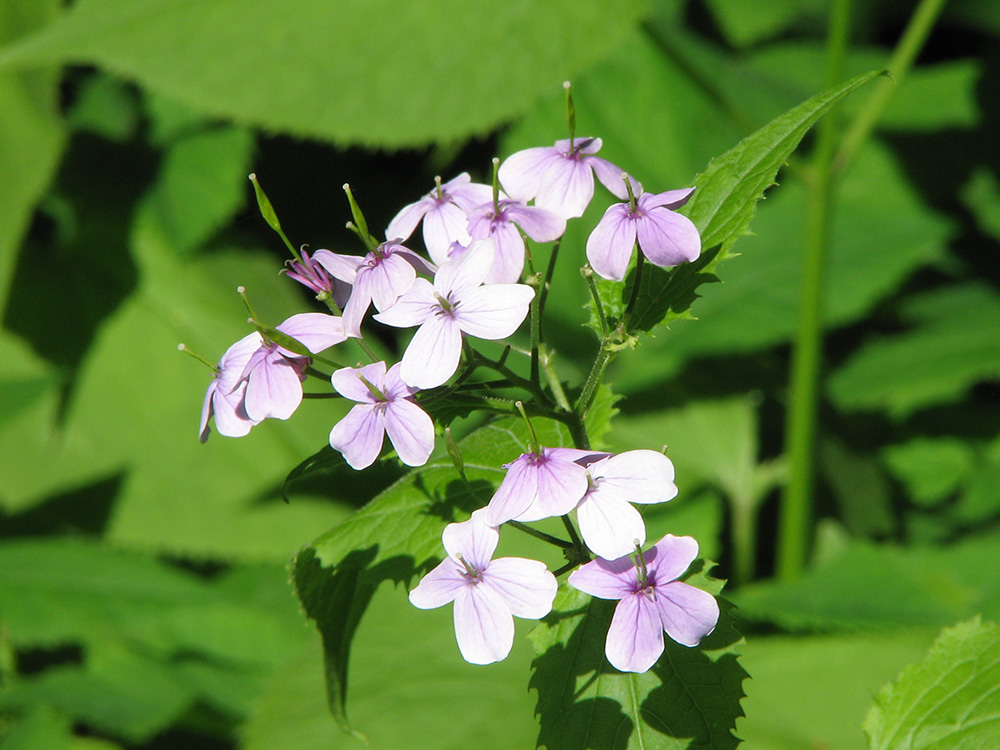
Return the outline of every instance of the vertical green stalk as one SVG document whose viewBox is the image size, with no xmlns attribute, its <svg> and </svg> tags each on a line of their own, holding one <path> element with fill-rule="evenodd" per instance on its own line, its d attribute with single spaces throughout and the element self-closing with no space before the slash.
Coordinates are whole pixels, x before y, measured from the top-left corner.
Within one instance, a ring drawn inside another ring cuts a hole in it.
<svg viewBox="0 0 1000 750">
<path fill-rule="evenodd" d="M 779 577 L 786 580 L 797 577 L 803 569 L 808 549 L 812 514 L 811 502 L 814 468 L 814 451 L 822 334 L 822 317 L 825 287 L 824 274 L 829 236 L 833 187 L 832 163 L 836 146 L 837 127 L 833 111 L 818 124 L 817 142 L 812 171 L 804 241 L 804 263 L 802 285 L 800 292 L 800 315 L 793 356 L 790 389 L 790 400 L 786 422 L 786 451 L 790 459 L 790 478 L 780 506 L 777 569 Z M 827 47 L 826 87 L 833 86 L 842 76 L 842 64 L 850 24 L 851 0 L 835 0 L 831 7 L 830 29 Z"/>
</svg>

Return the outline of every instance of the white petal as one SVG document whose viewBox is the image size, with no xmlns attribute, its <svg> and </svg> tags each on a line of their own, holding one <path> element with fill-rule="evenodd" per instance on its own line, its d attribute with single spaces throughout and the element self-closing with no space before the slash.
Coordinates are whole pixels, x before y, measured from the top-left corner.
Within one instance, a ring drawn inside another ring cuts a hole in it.
<svg viewBox="0 0 1000 750">
<path fill-rule="evenodd" d="M 497 593 L 484 585 L 475 585 L 460 589 L 455 599 L 454 622 L 459 649 L 464 659 L 472 664 L 487 664 L 503 660 L 509 653 L 513 643 L 514 627 L 512 615 Z"/>
<path fill-rule="evenodd" d="M 606 655 L 611 665 L 622 671 L 644 673 L 654 665 L 664 650 L 663 632 L 662 625 L 655 606 L 644 594 L 632 594 L 622 599 L 617 606 L 606 639 Z"/>
<path fill-rule="evenodd" d="M 461 331 L 456 321 L 447 314 L 431 316 L 418 328 L 402 357 L 400 375 L 403 381 L 411 387 L 423 389 L 434 388 L 446 382 L 457 370 L 461 354 L 462 340 Z"/>
<path fill-rule="evenodd" d="M 349 465 L 356 470 L 361 470 L 371 465 L 378 457 L 381 451 L 384 434 L 384 422 L 374 404 L 357 404 L 332 429 L 329 438 L 330 446 L 341 452 Z"/>
<path fill-rule="evenodd" d="M 478 509 L 467 522 L 448 524 L 442 535 L 442 542 L 448 554 L 456 559 L 460 555 L 478 570 L 483 571 L 488 567 L 499 540 L 499 530 L 485 523 L 485 509 Z"/>
<path fill-rule="evenodd" d="M 467 579 L 463 574 L 463 568 L 457 561 L 448 557 L 422 578 L 419 584 L 409 592 L 409 600 L 415 606 L 421 609 L 430 609 L 439 607 L 454 600 L 460 590 L 469 584 Z"/>
<path fill-rule="evenodd" d="M 590 472 L 597 486 L 597 492 L 604 496 L 612 495 L 625 502 L 649 504 L 665 502 L 676 496 L 678 491 L 674 481 L 674 468 L 672 462 L 660 452 L 649 450 L 633 450 L 616 455 L 591 467 Z"/>
<path fill-rule="evenodd" d="M 434 289 L 443 297 L 451 296 L 460 299 L 470 291 L 480 286 L 493 264 L 495 251 L 493 239 L 484 239 L 473 243 L 460 257 L 441 266 L 434 280 Z"/>
<path fill-rule="evenodd" d="M 417 278 L 409 290 L 392 305 L 374 316 L 374 319 L 386 325 L 403 328 L 418 326 L 440 309 L 440 305 L 434 296 L 434 289 L 430 282 L 422 278 Z"/>
<path fill-rule="evenodd" d="M 422 466 L 427 460 L 434 448 L 434 426 L 430 416 L 414 403 L 403 399 L 386 404 L 384 414 L 385 430 L 401 461 L 408 466 Z"/>
<path fill-rule="evenodd" d="M 717 600 L 710 594 L 682 582 L 675 581 L 664 586 L 656 586 L 656 603 L 663 628 L 674 641 L 686 646 L 695 646 L 716 627 L 720 614 Z"/>
<path fill-rule="evenodd" d="M 463 210 L 451 202 L 439 205 L 435 210 L 428 212 L 424 219 L 423 236 L 426 248 L 434 262 L 440 265 L 448 262 L 448 254 L 453 242 L 467 245 L 471 240 L 468 230 L 468 217 Z"/>
<path fill-rule="evenodd" d="M 391 241 L 404 241 L 410 237 L 423 216 L 437 204 L 432 198 L 426 197 L 419 201 L 406 206 L 391 220 L 386 230 L 386 240 Z"/>
<path fill-rule="evenodd" d="M 597 555 L 608 560 L 614 560 L 635 551 L 636 540 L 640 546 L 644 543 L 647 536 L 641 514 L 627 502 L 613 497 L 602 498 L 598 492 L 591 491 L 583 499 L 577 509 L 577 515 L 581 534 L 586 545 Z"/>
<path fill-rule="evenodd" d="M 636 229 L 635 220 L 629 217 L 627 205 L 615 204 L 609 207 L 598 224 L 588 237 L 586 248 L 586 255 L 595 272 L 603 278 L 615 281 L 622 281 L 625 277 L 635 244 Z"/>
<path fill-rule="evenodd" d="M 491 562 L 484 575 L 482 585 L 488 586 L 498 593 L 513 615 L 524 618 L 540 619 L 549 613 L 559 585 L 553 575 L 541 561 L 519 558 L 501 558 Z"/>
<path fill-rule="evenodd" d="M 492 284 L 477 288 L 461 300 L 454 312 L 459 326 L 468 334 L 482 339 L 493 340 L 504 338 L 512 334 L 521 324 L 527 316 L 530 303 L 534 296 L 534 291 L 530 286 L 519 284 Z"/>
</svg>

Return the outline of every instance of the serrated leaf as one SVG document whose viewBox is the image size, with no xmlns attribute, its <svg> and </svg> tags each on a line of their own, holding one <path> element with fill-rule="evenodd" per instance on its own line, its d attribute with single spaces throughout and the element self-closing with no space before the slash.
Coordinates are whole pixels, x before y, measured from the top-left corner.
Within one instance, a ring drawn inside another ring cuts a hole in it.
<svg viewBox="0 0 1000 750">
<path fill-rule="evenodd" d="M 694 179 L 696 191 L 683 210 L 699 229 L 705 251 L 696 262 L 666 270 L 647 265 L 629 327 L 633 331 L 648 331 L 661 322 L 668 322 L 686 313 L 696 297 L 696 289 L 703 283 L 715 280 L 712 272 L 718 263 L 730 256 L 733 244 L 747 232 L 758 202 L 775 181 L 778 171 L 812 125 L 841 99 L 879 75 L 877 71 L 864 74 L 815 96 L 774 120 L 743 140 L 728 152 L 712 160 L 704 172 Z"/>
<path fill-rule="evenodd" d="M 322 0 L 307 0 L 284 6 L 265 0 L 214 0 L 182 4 L 171 0 L 138 0 L 125 4 L 112 0 L 86 0 L 74 4 L 63 18 L 0 58 L 7 66 L 69 61 L 97 64 L 196 109 L 274 131 L 350 144 L 396 147 L 462 139 L 485 132 L 523 112 L 536 98 L 615 48 L 645 10 L 645 2 L 600 0 L 474 5 L 456 0 L 433 3 L 342 1 L 334 8 Z"/>
<path fill-rule="evenodd" d="M 737 662 L 736 655 L 741 638 L 734 629 L 730 606 L 723 604 L 719 627 L 696 648 L 686 648 L 665 637 L 665 652 L 651 670 L 642 674 L 620 673 L 607 663 L 604 652 L 605 635 L 616 603 L 592 598 L 563 583 L 552 611 L 529 635 L 536 653 L 530 687 L 538 692 L 537 712 L 542 722 L 537 744 L 550 750 L 575 750 L 587 748 L 735 748 L 740 742 L 732 733 L 737 718 L 741 716 L 742 682 L 748 675 Z M 700 574 L 687 582 L 716 594 L 721 585 Z"/>
<path fill-rule="evenodd" d="M 863 726 L 873 750 L 925 750 L 940 748 L 968 749 L 997 747 L 1000 743 L 1000 657 L 1000 630 L 994 622 L 982 622 L 978 617 L 944 630 L 923 662 L 906 668 L 895 681 L 885 686 L 877 696 Z"/>
<path fill-rule="evenodd" d="M 333 714 L 344 729 L 353 731 L 346 717 L 346 692 L 349 653 L 354 632 L 376 587 L 384 581 L 409 582 L 419 571 L 429 569 L 442 557 L 441 534 L 446 524 L 466 518 L 474 509 L 486 505 L 503 476 L 502 466 L 528 450 L 526 427 L 521 420 L 504 419 L 480 428 L 460 442 L 468 484 L 461 480 L 449 458 L 438 458 L 413 471 L 297 555 L 294 573 L 296 588 L 309 616 L 315 620 L 323 637 L 329 696 Z M 532 421 L 537 437 L 543 446 L 572 445 L 568 429 L 559 423 L 537 419 Z"/>
<path fill-rule="evenodd" d="M 832 398 L 843 410 L 886 409 L 895 417 L 902 417 L 936 403 L 955 401 L 975 382 L 996 380 L 1000 374 L 1000 353 L 996 333 L 1000 328 L 1000 296 L 992 288 L 980 283 L 971 282 L 942 288 L 914 296 L 902 304 L 902 316 L 915 327 L 896 336 L 883 336 L 866 344 L 829 378 L 829 391 Z"/>
</svg>

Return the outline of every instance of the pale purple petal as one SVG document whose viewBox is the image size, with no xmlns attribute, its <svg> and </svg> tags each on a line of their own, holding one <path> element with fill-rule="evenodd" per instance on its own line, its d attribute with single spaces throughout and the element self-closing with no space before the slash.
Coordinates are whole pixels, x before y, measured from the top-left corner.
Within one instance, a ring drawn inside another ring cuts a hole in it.
<svg viewBox="0 0 1000 750">
<path fill-rule="evenodd" d="M 227 392 L 217 387 L 213 394 L 211 410 L 214 417 L 216 429 L 220 435 L 228 437 L 241 437 L 248 434 L 257 421 L 251 420 L 245 410 L 244 402 L 246 383 L 238 385 L 235 391 Z M 205 437 L 207 438 L 207 425 L 204 425 Z"/>
<path fill-rule="evenodd" d="M 475 207 L 492 199 L 492 186 L 480 183 L 473 183 L 467 172 L 461 174 L 441 187 L 448 196 L 463 212 L 468 213 Z"/>
<path fill-rule="evenodd" d="M 437 267 L 432 263 L 425 259 L 417 253 L 399 244 L 393 244 L 392 251 L 395 256 L 401 258 L 411 265 L 418 274 L 432 275 L 436 273 Z"/>
<path fill-rule="evenodd" d="M 526 201 L 534 198 L 548 170 L 563 159 L 560 150 L 556 147 L 535 147 L 514 153 L 501 164 L 498 171 L 498 179 L 507 194 L 517 199 Z"/>
<path fill-rule="evenodd" d="M 698 556 L 698 543 L 693 537 L 687 536 L 678 537 L 668 534 L 644 554 L 647 566 L 659 583 L 666 583 L 676 579 L 681 576 Z"/>
<path fill-rule="evenodd" d="M 521 324 L 527 316 L 530 303 L 534 296 L 534 289 L 526 285 L 518 284 L 492 284 L 480 287 L 467 294 L 454 311 L 456 320 L 461 329 L 468 334 L 482 339 L 493 340 L 504 338 L 512 334 Z"/>
<path fill-rule="evenodd" d="M 383 419 L 375 404 L 357 404 L 332 429 L 329 438 L 330 446 L 342 453 L 347 463 L 356 470 L 367 468 L 377 459 L 381 451 L 385 431 Z"/>
<path fill-rule="evenodd" d="M 428 196 L 406 206 L 396 214 L 387 227 L 385 235 L 387 241 L 404 241 L 409 238 L 426 213 L 436 207 L 437 203 L 433 198 Z"/>
<path fill-rule="evenodd" d="M 609 560 L 613 560 L 635 551 L 636 540 L 640 546 L 645 543 L 646 536 L 645 527 L 640 513 L 626 501 L 613 497 L 602 497 L 601 492 L 592 490 L 586 494 L 576 509 L 581 535 L 588 548 L 599 556 Z"/>
<path fill-rule="evenodd" d="M 487 570 L 499 540 L 499 530 L 486 524 L 484 517 L 484 508 L 474 512 L 468 521 L 448 524 L 442 534 L 442 542 L 449 555 L 457 559 L 460 555 L 480 572 Z"/>
<path fill-rule="evenodd" d="M 568 576 L 568 582 L 579 590 L 602 599 L 621 599 L 633 593 L 637 586 L 637 575 L 634 561 L 627 555 L 614 560 L 598 558 L 582 566 Z"/>
<path fill-rule="evenodd" d="M 669 209 L 676 209 L 686 204 L 695 191 L 693 187 L 662 192 L 655 194 L 646 193 L 639 196 L 637 200 L 637 204 L 640 210 L 647 211 L 655 207 L 663 207 Z"/>
<path fill-rule="evenodd" d="M 245 407 L 248 416 L 257 422 L 269 417 L 283 420 L 289 418 L 301 403 L 303 395 L 301 380 L 298 372 L 291 362 L 276 352 L 271 352 L 267 358 L 249 374 L 246 388 Z"/>
<path fill-rule="evenodd" d="M 442 606 L 454 600 L 460 590 L 469 585 L 469 581 L 464 575 L 464 567 L 457 561 L 449 557 L 425 575 L 418 585 L 409 592 L 409 600 L 416 607 L 422 609 L 430 609 Z"/>
<path fill-rule="evenodd" d="M 420 325 L 435 314 L 440 308 L 440 304 L 434 295 L 434 288 L 428 280 L 421 278 L 417 278 L 409 290 L 396 301 L 393 305 L 373 316 L 376 321 L 395 327 L 406 328 Z"/>
<path fill-rule="evenodd" d="M 636 236 L 636 221 L 629 216 L 628 206 L 623 204 L 613 204 L 605 213 L 588 238 L 586 249 L 587 258 L 596 273 L 605 279 L 620 281 L 624 279 L 634 247 Z"/>
<path fill-rule="evenodd" d="M 623 598 L 616 607 L 614 616 L 606 638 L 606 654 L 609 662 L 618 670 L 631 672 L 645 672 L 654 665 L 664 650 L 663 630 L 658 612 L 655 605 L 645 594 L 637 593 Z"/>
<path fill-rule="evenodd" d="M 651 450 L 634 450 L 611 456 L 603 461 L 592 464 L 589 470 L 602 496 L 612 496 L 624 502 L 651 504 L 665 502 L 676 496 L 678 491 L 674 481 L 674 468 L 672 462 L 660 452 Z"/>
<path fill-rule="evenodd" d="M 319 249 L 312 255 L 313 259 L 321 264 L 333 277 L 351 284 L 354 283 L 357 271 L 364 261 L 362 257 L 350 255 L 337 254 L 325 249 Z"/>
<path fill-rule="evenodd" d="M 609 161 L 599 157 L 589 157 L 584 159 L 585 163 L 592 167 L 599 181 L 613 194 L 621 200 L 629 200 L 628 190 L 622 176 L 623 170 Z M 633 177 L 629 176 L 633 187 L 633 193 L 638 196 L 642 190 L 641 184 Z"/>
<path fill-rule="evenodd" d="M 347 338 L 342 320 L 339 316 L 321 313 L 303 313 L 292 316 L 275 328 L 280 331 L 292 337 L 302 344 L 312 353 L 318 353 L 330 347 L 343 342 Z M 290 356 L 298 356 L 293 353 L 283 349 Z"/>
<path fill-rule="evenodd" d="M 489 587 L 498 593 L 513 615 L 524 618 L 540 619 L 549 613 L 559 585 L 554 576 L 541 561 L 510 557 L 495 560 L 491 562 L 480 585 Z"/>
<path fill-rule="evenodd" d="M 208 387 L 204 398 L 200 417 L 199 438 L 200 442 L 205 443 L 210 433 L 209 423 L 209 419 L 213 412 L 213 407 L 212 403 L 218 384 L 217 378 L 213 378 L 213 380 Z"/>
<path fill-rule="evenodd" d="M 418 328 L 402 357 L 400 375 L 403 381 L 409 386 L 424 389 L 436 387 L 446 382 L 457 370 L 461 354 L 462 342 L 462 334 L 456 320 L 450 316 L 442 314 L 438 316 L 431 316 Z"/>
<path fill-rule="evenodd" d="M 588 485 L 586 469 L 565 456 L 560 456 L 557 449 L 542 449 L 546 460 L 539 463 L 536 469 L 536 491 L 532 505 L 515 518 L 522 522 L 536 521 L 545 518 L 564 515 L 574 508 L 587 491 Z"/>
<path fill-rule="evenodd" d="M 398 361 L 382 377 L 380 389 L 387 399 L 394 400 L 409 397 L 416 393 L 419 389 L 411 387 L 401 380 L 400 373 L 401 365 Z"/>
<path fill-rule="evenodd" d="M 432 259 L 439 265 L 448 261 L 448 254 L 453 242 L 467 245 L 471 240 L 467 227 L 468 223 L 468 216 L 461 208 L 453 203 L 443 203 L 424 217 L 423 232 L 424 243 Z"/>
<path fill-rule="evenodd" d="M 417 405 L 404 399 L 386 403 L 384 407 L 384 416 L 385 430 L 401 461 L 408 466 L 422 466 L 427 460 L 434 448 L 434 428 L 432 419 Z"/>
<path fill-rule="evenodd" d="M 514 283 L 520 280 L 525 261 L 525 246 L 524 241 L 516 226 L 509 222 L 497 222 L 492 225 L 491 229 L 496 251 L 493 264 L 483 281 L 487 284 L 508 283 Z"/>
<path fill-rule="evenodd" d="M 487 238 L 473 243 L 460 257 L 441 266 L 434 280 L 434 289 L 445 298 L 453 294 L 460 298 L 470 291 L 480 286 L 493 265 L 495 253 L 494 240 Z"/>
<path fill-rule="evenodd" d="M 362 273 L 357 276 L 354 282 L 350 296 L 346 305 L 343 310 L 343 315 L 342 319 L 345 332 L 348 336 L 355 338 L 361 338 L 360 326 L 371 304 L 371 287 L 373 279 L 370 274 Z"/>
<path fill-rule="evenodd" d="M 656 586 L 656 605 L 663 628 L 672 639 L 678 643 L 690 647 L 698 645 L 701 639 L 713 631 L 718 621 L 720 612 L 717 600 L 708 593 L 679 581 L 675 581 L 664 586 Z"/>
<path fill-rule="evenodd" d="M 525 232 L 529 237 L 537 242 L 551 242 L 562 236 L 566 227 L 566 219 L 554 211 L 534 206 L 526 206 L 515 204 L 508 204 L 505 209 L 508 220 L 513 222 Z"/>
<path fill-rule="evenodd" d="M 503 480 L 486 508 L 485 521 L 490 526 L 498 526 L 521 515 L 529 507 L 536 496 L 537 472 L 531 460 L 531 454 L 524 454 L 511 463 Z"/>
<path fill-rule="evenodd" d="M 416 277 L 416 272 L 412 265 L 397 253 L 388 253 L 365 274 L 371 276 L 371 297 L 376 308 L 381 311 L 388 308 L 403 294 L 411 287 Z"/>
<path fill-rule="evenodd" d="M 375 403 L 375 397 L 360 378 L 363 377 L 377 387 L 386 374 L 385 361 L 380 361 L 358 368 L 342 368 L 335 371 L 331 377 L 331 382 L 335 390 L 347 399 L 362 403 Z"/>
<path fill-rule="evenodd" d="M 639 245 L 643 253 L 650 262 L 659 267 L 672 267 L 697 259 L 701 251 L 701 241 L 699 232 L 691 220 L 682 215 L 663 208 L 650 210 L 635 223 Z"/>
<path fill-rule="evenodd" d="M 546 174 L 535 196 L 535 206 L 545 209 L 565 219 L 582 216 L 594 195 L 594 183 L 593 172 L 588 164 L 578 158 L 561 158 L 559 162 L 553 165 Z"/>
<path fill-rule="evenodd" d="M 595 137 L 576 137 L 572 140 L 574 152 L 586 155 L 596 154 L 603 147 L 603 142 L 601 138 Z M 556 150 L 565 158 L 569 155 L 571 139 L 561 139 L 556 141 L 555 146 Z"/>
<path fill-rule="evenodd" d="M 509 653 L 513 643 L 514 627 L 512 615 L 499 595 L 488 587 L 481 585 L 474 585 L 459 589 L 455 599 L 454 622 L 459 649 L 464 659 L 472 664 L 487 664 L 503 660 Z"/>
</svg>

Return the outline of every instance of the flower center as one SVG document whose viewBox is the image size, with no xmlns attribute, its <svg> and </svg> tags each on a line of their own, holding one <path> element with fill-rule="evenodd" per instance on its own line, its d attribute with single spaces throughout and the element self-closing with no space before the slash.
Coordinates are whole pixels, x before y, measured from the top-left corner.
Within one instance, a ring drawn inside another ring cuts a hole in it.
<svg viewBox="0 0 1000 750">
<path fill-rule="evenodd" d="M 464 566 L 464 570 L 460 571 L 464 578 L 465 578 L 473 585 L 480 583 L 483 579 L 482 571 L 479 570 L 467 560 L 464 557 L 460 552 L 455 556 L 462 564 Z"/>
</svg>

